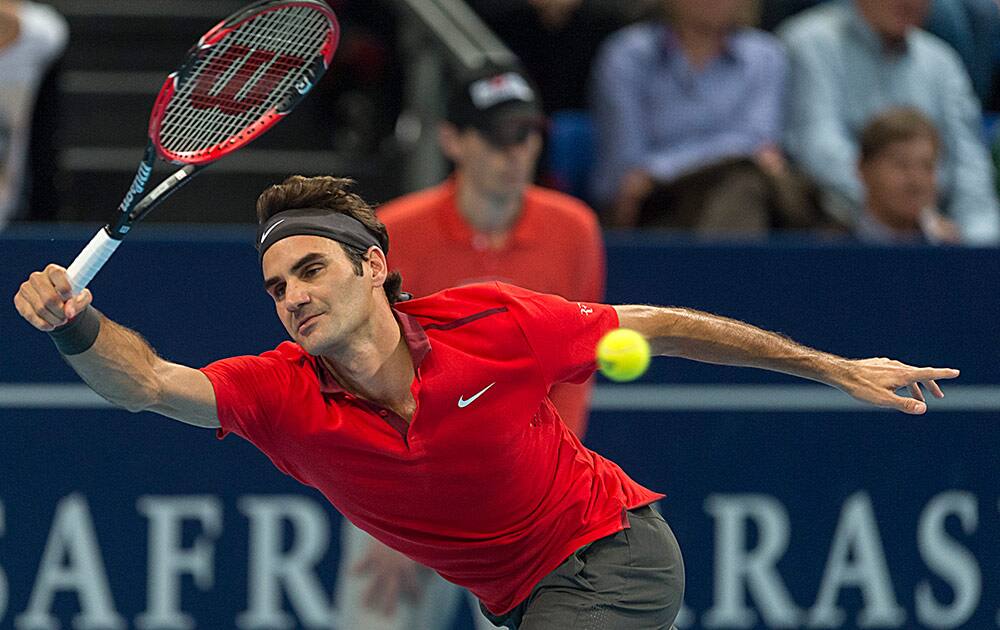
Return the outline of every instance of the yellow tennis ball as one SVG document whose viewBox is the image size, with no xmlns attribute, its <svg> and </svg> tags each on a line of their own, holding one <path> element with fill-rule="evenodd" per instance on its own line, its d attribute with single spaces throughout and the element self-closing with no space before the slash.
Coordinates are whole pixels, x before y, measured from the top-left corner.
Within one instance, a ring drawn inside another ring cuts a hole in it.
<svg viewBox="0 0 1000 630">
<path fill-rule="evenodd" d="M 606 333 L 597 344 L 596 353 L 597 363 L 600 370 L 605 376 L 614 381 L 621 382 L 631 381 L 640 377 L 646 370 L 650 362 L 651 354 L 649 344 L 643 336 L 634 330 L 623 328 L 619 328 Z"/>
</svg>

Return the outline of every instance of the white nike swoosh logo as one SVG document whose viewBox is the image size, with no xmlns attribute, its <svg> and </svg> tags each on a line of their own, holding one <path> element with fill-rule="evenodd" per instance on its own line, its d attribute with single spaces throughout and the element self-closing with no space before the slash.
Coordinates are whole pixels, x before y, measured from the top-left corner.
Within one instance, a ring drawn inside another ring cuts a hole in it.
<svg viewBox="0 0 1000 630">
<path fill-rule="evenodd" d="M 286 219 L 282 218 L 269 227 L 263 234 L 260 240 L 260 243 L 263 244 L 267 237 L 271 232 L 273 230 Z"/>
<path fill-rule="evenodd" d="M 464 408 L 466 407 L 477 399 L 495 384 L 494 382 L 488 385 L 480 391 L 466 400 L 464 396 L 460 396 L 458 403 L 458 408 Z"/>
</svg>

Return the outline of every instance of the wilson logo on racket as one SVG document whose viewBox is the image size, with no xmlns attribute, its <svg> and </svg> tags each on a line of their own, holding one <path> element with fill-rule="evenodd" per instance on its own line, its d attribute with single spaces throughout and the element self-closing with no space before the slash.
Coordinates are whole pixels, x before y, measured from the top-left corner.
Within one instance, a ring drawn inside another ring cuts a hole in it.
<svg viewBox="0 0 1000 630">
<path fill-rule="evenodd" d="M 299 57 L 287 54 L 278 56 L 275 52 L 258 49 L 254 50 L 240 44 L 232 44 L 222 53 L 211 59 L 199 75 L 191 93 L 191 107 L 201 110 L 216 108 L 228 115 L 239 115 L 262 105 L 280 81 L 288 75 L 290 69 L 306 66 L 306 61 Z M 297 82 L 295 88 L 301 95 L 305 92 Z M 220 77 L 226 82 L 222 86 L 218 85 Z"/>
<path fill-rule="evenodd" d="M 153 165 L 144 162 L 140 164 L 135 177 L 130 187 L 120 205 L 119 210 L 123 212 L 132 207 L 132 203 L 136 195 L 140 194 L 144 191 L 153 170 Z"/>
</svg>

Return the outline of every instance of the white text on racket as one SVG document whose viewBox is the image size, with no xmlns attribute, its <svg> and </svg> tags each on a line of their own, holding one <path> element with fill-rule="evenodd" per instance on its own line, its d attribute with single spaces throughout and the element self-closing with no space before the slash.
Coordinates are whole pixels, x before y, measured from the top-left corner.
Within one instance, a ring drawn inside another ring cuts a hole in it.
<svg viewBox="0 0 1000 630">
<path fill-rule="evenodd" d="M 153 169 L 153 165 L 143 162 L 137 171 L 136 176 L 129 189 L 120 206 L 121 212 L 126 212 L 130 210 L 134 197 L 138 194 L 142 192 L 145 188 Z"/>
</svg>

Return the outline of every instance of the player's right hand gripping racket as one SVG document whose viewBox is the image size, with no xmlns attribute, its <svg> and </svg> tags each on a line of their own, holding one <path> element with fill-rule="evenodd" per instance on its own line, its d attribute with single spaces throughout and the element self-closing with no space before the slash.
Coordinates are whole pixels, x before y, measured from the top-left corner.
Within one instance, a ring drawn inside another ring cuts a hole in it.
<svg viewBox="0 0 1000 630">
<path fill-rule="evenodd" d="M 201 37 L 178 70 L 168 76 L 157 97 L 149 120 L 147 147 L 134 179 L 119 207 L 115 220 L 100 230 L 67 269 L 74 294 L 83 290 L 109 258 L 131 228 L 161 202 L 210 163 L 246 145 L 281 120 L 310 91 L 328 67 L 338 44 L 340 31 L 334 12 L 321 0 L 263 0 L 238 11 Z M 140 200 L 152 172 L 157 156 L 181 167 Z"/>
</svg>

